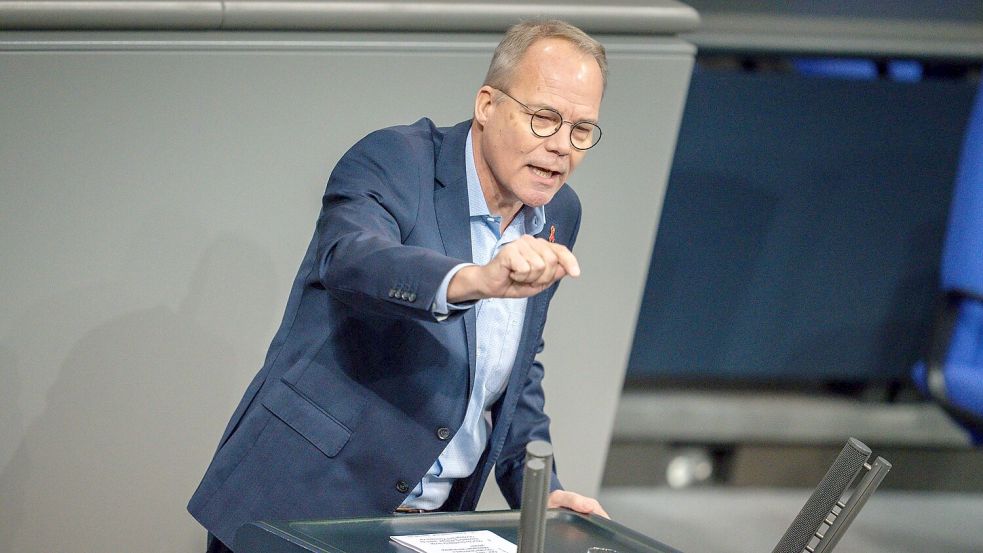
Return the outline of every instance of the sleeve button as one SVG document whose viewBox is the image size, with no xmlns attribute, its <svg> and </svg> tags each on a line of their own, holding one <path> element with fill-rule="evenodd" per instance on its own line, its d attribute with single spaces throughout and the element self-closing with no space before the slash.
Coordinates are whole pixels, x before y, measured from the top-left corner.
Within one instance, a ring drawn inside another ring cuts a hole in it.
<svg viewBox="0 0 983 553">
<path fill-rule="evenodd" d="M 404 494 L 409 492 L 410 488 L 407 482 L 403 480 L 399 480 L 396 484 L 396 490 L 400 493 Z"/>
<path fill-rule="evenodd" d="M 445 427 L 441 427 L 437 429 L 436 434 L 439 440 L 444 441 L 448 440 L 451 434 L 450 429 Z"/>
</svg>

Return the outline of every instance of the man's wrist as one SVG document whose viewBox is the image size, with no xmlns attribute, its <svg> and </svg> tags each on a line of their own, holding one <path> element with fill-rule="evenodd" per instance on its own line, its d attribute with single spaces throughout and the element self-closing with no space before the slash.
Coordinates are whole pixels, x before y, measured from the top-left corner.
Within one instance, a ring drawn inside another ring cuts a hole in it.
<svg viewBox="0 0 983 553">
<path fill-rule="evenodd" d="M 483 294 L 480 285 L 480 276 L 481 267 L 477 265 L 470 265 L 458 271 L 452 278 L 448 286 L 447 293 L 447 299 L 448 303 L 460 303 L 483 299 Z"/>
</svg>

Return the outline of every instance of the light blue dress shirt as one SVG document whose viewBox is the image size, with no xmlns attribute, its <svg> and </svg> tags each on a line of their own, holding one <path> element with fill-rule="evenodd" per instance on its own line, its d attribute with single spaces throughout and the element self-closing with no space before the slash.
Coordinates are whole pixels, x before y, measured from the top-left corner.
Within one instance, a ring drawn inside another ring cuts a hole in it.
<svg viewBox="0 0 983 553">
<path fill-rule="evenodd" d="M 500 398 L 507 384 L 516 355 L 523 327 L 527 299 L 484 299 L 469 307 L 476 310 L 476 361 L 475 380 L 462 425 L 424 477 L 403 502 L 404 507 L 430 510 L 437 509 L 446 501 L 454 481 L 472 474 L 485 448 L 491 427 L 490 407 Z M 470 130 L 465 147 L 465 155 L 470 217 L 470 228 L 473 263 L 485 265 L 507 244 L 526 234 L 538 234 L 545 226 L 545 208 L 524 206 L 505 230 L 500 234 L 501 218 L 490 213 L 480 186 L 474 161 Z M 461 306 L 447 305 L 447 286 L 455 273 L 469 264 L 460 264 L 447 274 L 438 292 L 433 311 L 437 317 Z"/>
</svg>

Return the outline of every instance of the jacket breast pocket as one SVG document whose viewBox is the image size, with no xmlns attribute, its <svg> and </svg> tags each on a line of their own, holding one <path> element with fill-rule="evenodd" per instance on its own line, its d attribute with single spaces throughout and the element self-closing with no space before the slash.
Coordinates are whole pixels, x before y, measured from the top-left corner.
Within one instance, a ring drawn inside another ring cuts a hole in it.
<svg viewBox="0 0 983 553">
<path fill-rule="evenodd" d="M 281 383 L 263 399 L 263 404 L 271 413 L 293 429 L 328 457 L 335 457 L 348 442 L 352 434 L 352 430 L 289 386 Z"/>
</svg>

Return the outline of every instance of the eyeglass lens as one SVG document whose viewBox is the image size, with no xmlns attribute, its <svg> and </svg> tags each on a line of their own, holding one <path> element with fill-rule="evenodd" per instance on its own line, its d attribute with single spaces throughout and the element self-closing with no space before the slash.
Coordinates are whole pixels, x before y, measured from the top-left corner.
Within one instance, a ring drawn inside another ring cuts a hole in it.
<svg viewBox="0 0 983 553">
<path fill-rule="evenodd" d="M 543 108 L 534 112 L 531 117 L 531 126 L 534 133 L 541 137 L 548 137 L 558 132 L 563 123 L 561 115 L 551 109 Z M 600 138 L 600 128 L 593 124 L 588 122 L 581 122 L 572 125 L 570 138 L 573 145 L 580 149 L 587 149 L 595 145 Z"/>
</svg>

